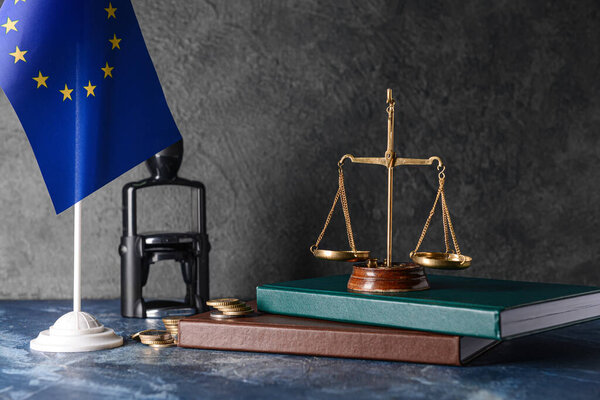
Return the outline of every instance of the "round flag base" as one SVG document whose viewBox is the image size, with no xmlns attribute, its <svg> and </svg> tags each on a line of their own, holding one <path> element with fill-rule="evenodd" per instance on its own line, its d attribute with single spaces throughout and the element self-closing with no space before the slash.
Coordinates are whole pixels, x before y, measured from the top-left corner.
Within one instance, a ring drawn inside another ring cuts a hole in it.
<svg viewBox="0 0 600 400">
<path fill-rule="evenodd" d="M 31 340 L 30 347 L 33 350 L 45 352 L 80 352 L 93 351 L 118 347 L 123 344 L 123 338 L 115 334 L 113 330 L 105 327 L 100 323 L 90 314 L 83 312 L 74 312 L 72 311 L 62 316 L 47 330 L 42 331 L 36 339 Z"/>
</svg>

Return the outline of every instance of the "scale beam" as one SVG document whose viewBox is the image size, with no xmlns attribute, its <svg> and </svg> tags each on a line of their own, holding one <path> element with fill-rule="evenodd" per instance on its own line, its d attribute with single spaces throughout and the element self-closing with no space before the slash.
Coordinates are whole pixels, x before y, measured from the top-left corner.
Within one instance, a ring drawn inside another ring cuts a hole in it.
<svg viewBox="0 0 600 400">
<path fill-rule="evenodd" d="M 412 165 L 421 166 L 433 165 L 436 161 L 438 169 L 443 168 L 443 163 L 440 157 L 436 156 L 433 156 L 427 159 L 403 158 L 395 158 L 394 163 L 394 167 L 403 166 L 408 166 Z M 347 154 L 342 157 L 338 163 L 338 165 L 342 165 L 346 160 L 350 160 L 352 163 L 365 164 L 381 165 L 387 167 L 388 162 L 385 157 L 356 157 L 350 154 Z"/>
<path fill-rule="evenodd" d="M 350 154 L 347 154 L 342 157 L 338 163 L 339 166 L 342 166 L 346 159 L 349 159 L 353 163 L 366 164 L 370 164 L 387 166 L 387 160 L 383 157 L 356 157 Z"/>
<path fill-rule="evenodd" d="M 437 161 L 438 164 L 436 168 L 441 169 L 443 166 L 442 160 L 436 156 L 432 156 L 431 158 L 425 159 L 402 158 L 396 158 L 394 163 L 394 167 L 406 165 L 433 165 L 433 163 Z"/>
</svg>

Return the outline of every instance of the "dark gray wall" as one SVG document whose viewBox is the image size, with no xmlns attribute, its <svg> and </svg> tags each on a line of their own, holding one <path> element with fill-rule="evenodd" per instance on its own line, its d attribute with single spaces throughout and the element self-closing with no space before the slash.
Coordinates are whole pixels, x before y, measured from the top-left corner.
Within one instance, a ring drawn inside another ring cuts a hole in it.
<svg viewBox="0 0 600 400">
<path fill-rule="evenodd" d="M 256 284 L 350 271 L 350 265 L 316 261 L 307 250 L 319 232 L 336 190 L 336 162 L 344 153 L 381 157 L 386 147 L 385 88 L 392 87 L 397 99 L 396 149 L 399 156 L 416 157 L 440 156 L 447 164 L 447 196 L 462 250 L 474 258 L 473 266 L 462 275 L 600 285 L 599 211 L 600 149 L 600 7 L 597 1 L 558 2 L 470 1 L 172 1 L 150 2 L 135 0 L 134 6 L 172 111 L 185 139 L 186 155 L 180 175 L 204 181 L 208 189 L 209 231 L 213 248 L 211 255 L 212 294 L 252 297 Z M 72 211 L 56 216 L 27 140 L 5 96 L 0 97 L 1 132 L 0 179 L 0 298 L 55 298 L 71 296 Z M 85 246 L 83 294 L 87 297 L 118 297 L 119 289 L 120 189 L 125 182 L 147 175 L 142 165 L 84 201 Z M 357 245 L 382 258 L 385 248 L 385 169 L 376 166 L 350 165 L 345 170 Z M 400 260 L 414 247 L 436 192 L 436 173 L 433 167 L 409 167 L 396 170 L 394 251 Z M 156 190 L 142 208 L 165 203 L 170 212 L 164 219 L 146 212 L 146 225 L 184 226 L 187 206 L 177 206 L 174 195 Z M 149 294 L 168 296 L 182 292 L 176 269 L 160 265 L 152 273 Z M 346 247 L 342 216 L 339 211 L 322 247 Z M 425 249 L 442 249 L 439 213 Z"/>
</svg>

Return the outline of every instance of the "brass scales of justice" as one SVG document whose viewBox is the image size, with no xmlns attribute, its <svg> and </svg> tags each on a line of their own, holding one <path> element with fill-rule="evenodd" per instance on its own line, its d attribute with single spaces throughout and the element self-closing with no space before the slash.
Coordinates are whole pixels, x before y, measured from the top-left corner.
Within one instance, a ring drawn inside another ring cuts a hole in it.
<svg viewBox="0 0 600 400">
<path fill-rule="evenodd" d="M 316 242 L 309 248 L 315 257 L 327 260 L 353 262 L 362 262 L 354 265 L 347 287 L 353 291 L 382 293 L 425 290 L 430 287 L 423 267 L 455 270 L 469 268 L 472 258 L 461 254 L 447 204 L 444 190 L 445 176 L 445 168 L 440 157 L 434 156 L 427 159 L 399 158 L 394 151 L 394 115 L 395 101 L 392 96 L 392 89 L 387 89 L 387 107 L 388 121 L 387 149 L 383 157 L 356 157 L 350 154 L 344 155 L 338 163 L 338 189 L 323 228 Z M 383 262 L 370 257 L 370 251 L 356 250 L 351 224 L 344 182 L 343 165 L 347 159 L 353 163 L 381 165 L 387 168 L 388 179 L 387 184 L 387 253 Z M 414 263 L 392 262 L 393 172 L 395 167 L 410 165 L 432 165 L 437 161 L 439 187 L 433 205 L 416 246 L 410 255 Z M 319 245 L 327 229 L 338 201 L 340 201 L 342 206 L 350 250 L 344 251 L 319 249 Z M 439 202 L 441 208 L 445 242 L 445 252 L 424 252 L 419 250 Z M 451 240 L 455 249 L 451 249 Z"/>
</svg>

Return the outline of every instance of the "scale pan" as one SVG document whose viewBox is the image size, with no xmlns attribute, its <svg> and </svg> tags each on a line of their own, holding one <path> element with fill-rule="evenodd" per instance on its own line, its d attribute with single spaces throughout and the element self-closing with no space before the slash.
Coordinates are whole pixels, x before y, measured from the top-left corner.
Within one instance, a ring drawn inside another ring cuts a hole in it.
<svg viewBox="0 0 600 400">
<path fill-rule="evenodd" d="M 365 261 L 370 258 L 370 251 L 345 251 L 325 250 L 317 249 L 313 251 L 313 255 L 318 258 L 328 260 L 335 261 L 356 262 Z"/>
<path fill-rule="evenodd" d="M 447 269 L 451 270 L 464 269 L 468 268 L 471 264 L 472 258 L 468 256 L 455 254 L 456 253 L 426 252 L 417 252 L 410 255 L 411 259 L 416 263 L 424 267 L 442 269 Z"/>
</svg>

